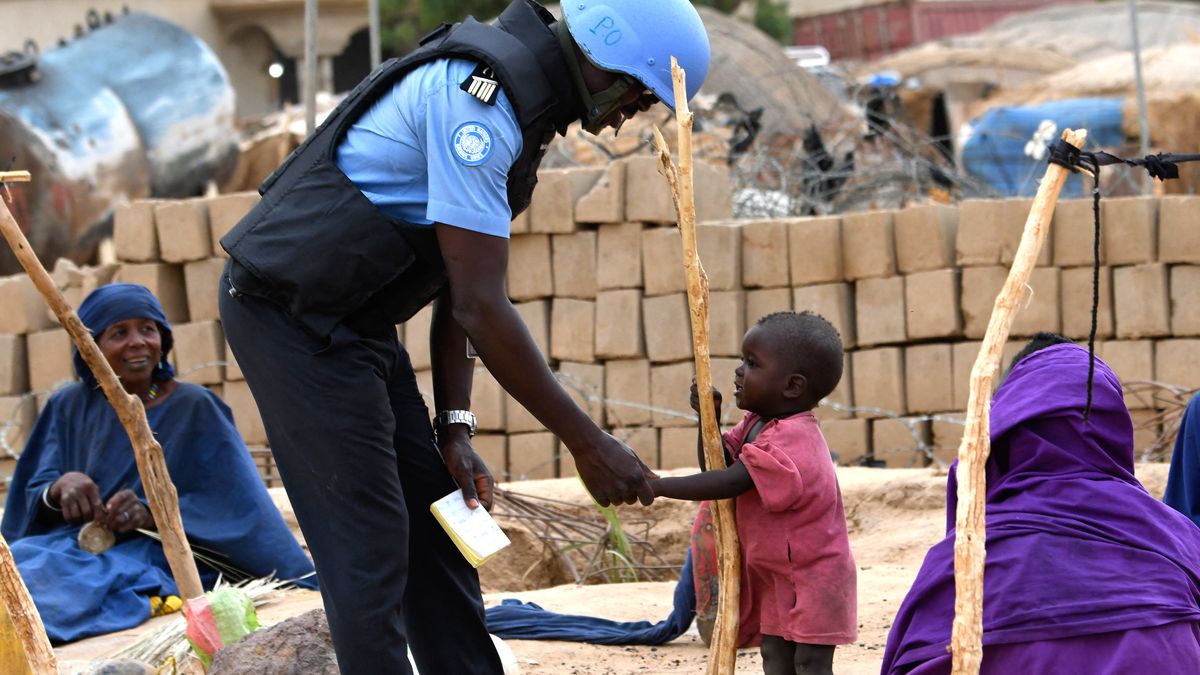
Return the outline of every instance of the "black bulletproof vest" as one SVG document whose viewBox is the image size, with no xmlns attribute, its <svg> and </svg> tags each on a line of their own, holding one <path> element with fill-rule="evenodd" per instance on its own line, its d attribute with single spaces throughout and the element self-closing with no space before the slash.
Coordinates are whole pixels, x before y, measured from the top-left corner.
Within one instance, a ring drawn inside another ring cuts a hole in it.
<svg viewBox="0 0 1200 675">
<path fill-rule="evenodd" d="M 508 200 L 514 216 L 527 208 L 536 182 L 536 171 L 550 139 L 574 118 L 574 91 L 559 42 L 550 27 L 555 18 L 532 0 L 514 0 L 493 27 L 470 18 L 455 26 L 443 25 L 424 39 L 420 48 L 404 58 L 387 61 L 360 83 L 260 187 L 261 201 L 220 242 L 240 267 L 234 264 L 231 281 L 237 290 L 266 297 L 282 305 L 294 318 L 319 337 L 328 336 L 339 322 L 380 326 L 403 322 L 434 299 L 446 285 L 445 269 L 433 228 L 394 220 L 375 207 L 335 164 L 335 151 L 351 125 L 382 95 L 416 66 L 435 59 L 449 57 L 469 58 L 491 66 L 513 105 L 523 136 L 522 152 L 509 171 Z"/>
</svg>

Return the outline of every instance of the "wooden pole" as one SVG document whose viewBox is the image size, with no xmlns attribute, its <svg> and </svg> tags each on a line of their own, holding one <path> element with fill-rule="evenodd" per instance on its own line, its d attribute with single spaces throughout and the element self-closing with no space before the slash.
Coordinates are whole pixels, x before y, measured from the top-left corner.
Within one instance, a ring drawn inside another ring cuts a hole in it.
<svg viewBox="0 0 1200 675">
<path fill-rule="evenodd" d="M 20 575 L 6 540 L 0 535 L 0 594 L 12 625 L 22 646 L 27 663 L 34 675 L 58 674 L 57 662 L 40 616 Z"/>
<path fill-rule="evenodd" d="M 692 128 L 694 115 L 689 110 L 686 94 L 686 74 L 673 57 L 672 67 L 678 134 L 679 167 L 673 167 L 669 150 L 660 131 L 654 127 L 655 144 L 674 199 L 682 240 L 693 341 L 697 389 L 699 393 L 701 430 L 706 465 L 711 470 L 725 467 L 725 458 L 713 399 L 706 393 L 713 389 L 709 348 L 709 294 L 708 279 L 697 252 L 692 152 Z M 718 612 L 711 642 L 707 672 L 711 675 L 728 675 L 735 671 L 739 611 L 740 553 L 732 499 L 714 501 L 719 572 Z"/>
<path fill-rule="evenodd" d="M 0 199 L 0 229 L 21 264 L 71 337 L 86 362 L 97 378 L 131 440 L 135 458 L 152 514 L 162 539 L 165 556 L 180 592 L 186 600 L 203 596 L 204 592 L 190 547 L 183 530 L 176 491 L 170 478 L 162 451 L 150 428 L 140 398 L 125 391 L 88 330 L 82 323 L 73 308 L 68 304 L 39 260 L 5 204 Z"/>
<path fill-rule="evenodd" d="M 958 451 L 956 529 L 954 549 L 955 595 L 955 611 L 951 640 L 953 675 L 973 675 L 979 672 L 982 660 L 982 613 L 986 531 L 985 526 L 986 464 L 990 450 L 990 412 L 992 384 L 998 372 L 1001 352 L 1008 337 L 1012 321 L 1025 294 L 1028 282 L 1047 237 L 1056 202 L 1069 170 L 1057 164 L 1050 164 L 1040 186 L 1027 219 L 1011 270 L 995 302 L 982 345 L 971 372 L 966 428 Z M 1062 135 L 1063 140 L 1079 148 L 1085 144 L 1087 131 L 1066 129 Z"/>
</svg>

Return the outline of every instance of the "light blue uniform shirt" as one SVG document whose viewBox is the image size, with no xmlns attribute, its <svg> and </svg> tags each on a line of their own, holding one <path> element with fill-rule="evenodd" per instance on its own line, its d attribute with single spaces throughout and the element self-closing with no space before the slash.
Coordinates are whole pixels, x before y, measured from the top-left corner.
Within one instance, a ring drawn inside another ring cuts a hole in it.
<svg viewBox="0 0 1200 675">
<path fill-rule="evenodd" d="M 441 223 L 507 239 L 512 215 L 507 200 L 508 172 L 523 148 L 521 130 L 510 101 L 501 88 L 493 105 L 488 105 L 459 88 L 478 65 L 465 59 L 439 59 L 417 67 L 386 93 L 353 124 L 335 153 L 338 166 L 372 203 L 393 218 L 416 224 Z"/>
</svg>

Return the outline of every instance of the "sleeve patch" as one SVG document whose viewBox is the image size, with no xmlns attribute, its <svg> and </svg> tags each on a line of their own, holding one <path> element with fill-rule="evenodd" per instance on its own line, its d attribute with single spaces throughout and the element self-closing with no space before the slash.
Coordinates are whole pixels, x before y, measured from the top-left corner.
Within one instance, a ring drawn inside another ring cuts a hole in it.
<svg viewBox="0 0 1200 675">
<path fill-rule="evenodd" d="M 469 166 L 477 166 L 486 161 L 492 151 L 494 143 L 490 130 L 482 123 L 473 121 L 462 124 L 453 132 L 451 139 L 451 146 L 454 154 L 460 163 Z"/>
<path fill-rule="evenodd" d="M 469 77 L 460 84 L 460 89 L 479 100 L 488 105 L 495 105 L 500 87 L 492 68 L 483 64 L 479 64 Z"/>
</svg>

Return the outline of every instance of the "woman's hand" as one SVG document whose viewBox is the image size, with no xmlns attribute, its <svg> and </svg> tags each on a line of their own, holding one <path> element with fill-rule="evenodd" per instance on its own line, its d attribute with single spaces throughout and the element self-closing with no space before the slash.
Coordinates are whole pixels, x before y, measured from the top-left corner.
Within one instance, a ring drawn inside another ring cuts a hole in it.
<svg viewBox="0 0 1200 675">
<path fill-rule="evenodd" d="M 155 525 L 152 514 L 132 490 L 124 489 L 119 491 L 110 498 L 104 508 L 105 512 L 101 522 L 112 532 L 122 534 L 130 532 L 136 529 L 154 529 Z"/>
<path fill-rule="evenodd" d="M 469 507 L 473 509 L 478 507 L 480 503 L 490 512 L 494 497 L 494 479 L 485 463 L 473 449 L 468 435 L 465 430 L 448 431 L 443 428 L 440 446 L 441 454 L 449 472 L 462 491 L 464 499 Z M 453 427 L 462 425 L 449 425 Z"/>
<path fill-rule="evenodd" d="M 79 523 L 94 519 L 99 520 L 104 508 L 98 487 L 90 477 L 80 472 L 69 472 L 64 474 L 50 486 L 48 494 L 49 501 L 58 505 L 62 512 L 64 520 L 69 523 Z"/>
</svg>

